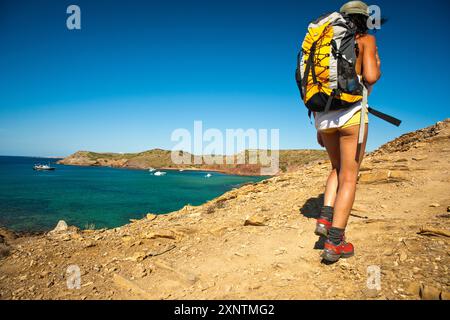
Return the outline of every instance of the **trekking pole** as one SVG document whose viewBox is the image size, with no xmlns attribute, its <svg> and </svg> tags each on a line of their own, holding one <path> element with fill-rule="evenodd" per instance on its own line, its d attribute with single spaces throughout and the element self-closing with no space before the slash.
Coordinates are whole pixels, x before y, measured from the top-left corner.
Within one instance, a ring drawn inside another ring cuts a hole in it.
<svg viewBox="0 0 450 320">
<path fill-rule="evenodd" d="M 365 134 L 366 122 L 365 120 L 367 112 L 368 96 L 368 90 L 365 84 L 363 84 L 363 94 L 362 105 L 361 114 L 360 129 L 359 133 L 358 144 L 361 145 L 364 143 L 365 138 Z"/>
<path fill-rule="evenodd" d="M 390 116 L 372 108 L 373 107 L 369 107 L 368 110 L 371 114 L 377 117 L 394 125 L 398 127 L 401 125 L 402 121 L 394 117 Z"/>
</svg>

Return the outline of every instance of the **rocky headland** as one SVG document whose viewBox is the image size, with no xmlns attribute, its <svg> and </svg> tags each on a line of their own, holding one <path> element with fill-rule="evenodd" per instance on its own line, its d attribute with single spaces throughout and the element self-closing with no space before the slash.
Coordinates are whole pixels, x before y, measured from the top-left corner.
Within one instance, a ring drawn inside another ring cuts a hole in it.
<svg viewBox="0 0 450 320">
<path fill-rule="evenodd" d="M 261 168 L 270 166 L 270 164 L 265 164 L 261 157 L 258 157 L 254 164 L 249 159 L 251 156 L 251 151 L 247 150 L 239 154 L 231 156 L 221 156 L 217 158 L 222 161 L 218 164 L 209 164 L 201 157 L 190 154 L 186 152 L 183 155 L 190 159 L 189 164 L 174 164 L 171 157 L 171 151 L 159 149 L 155 149 L 139 153 L 127 153 L 123 154 L 115 153 L 100 153 L 85 151 L 79 151 L 59 161 L 59 164 L 67 165 L 88 166 L 104 166 L 118 168 L 141 169 L 148 169 L 153 168 L 167 170 L 192 170 L 213 171 L 236 175 L 256 176 L 261 174 Z M 296 170 L 311 162 L 327 159 L 326 152 L 318 150 L 281 150 L 279 153 L 279 167 L 281 172 L 291 172 Z M 263 151 L 254 150 L 255 154 Z M 245 161 L 238 161 L 241 159 L 245 159 Z"/>
</svg>

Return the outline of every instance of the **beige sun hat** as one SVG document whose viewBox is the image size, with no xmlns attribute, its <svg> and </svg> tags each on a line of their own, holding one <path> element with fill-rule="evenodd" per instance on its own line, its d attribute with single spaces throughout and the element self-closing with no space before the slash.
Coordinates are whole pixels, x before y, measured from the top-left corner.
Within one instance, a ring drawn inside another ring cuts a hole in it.
<svg viewBox="0 0 450 320">
<path fill-rule="evenodd" d="M 361 1 L 349 1 L 341 7 L 340 12 L 346 14 L 362 14 L 368 16 L 369 16 L 369 11 L 368 13 L 369 6 L 365 3 Z"/>
</svg>

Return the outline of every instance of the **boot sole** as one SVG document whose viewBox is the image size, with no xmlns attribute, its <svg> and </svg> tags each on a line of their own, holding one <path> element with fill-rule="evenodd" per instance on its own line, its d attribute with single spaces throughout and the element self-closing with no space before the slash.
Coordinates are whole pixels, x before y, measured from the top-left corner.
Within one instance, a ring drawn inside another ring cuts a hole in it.
<svg viewBox="0 0 450 320">
<path fill-rule="evenodd" d="M 315 231 L 315 235 L 325 237 L 329 236 L 328 235 L 328 230 L 324 225 L 318 224 L 316 227 Z"/>
<path fill-rule="evenodd" d="M 336 254 L 332 252 L 325 250 L 322 255 L 322 258 L 327 261 L 330 262 L 336 262 L 342 258 L 342 259 L 346 259 L 350 258 L 354 256 L 354 252 L 350 253 L 342 254 Z"/>
</svg>

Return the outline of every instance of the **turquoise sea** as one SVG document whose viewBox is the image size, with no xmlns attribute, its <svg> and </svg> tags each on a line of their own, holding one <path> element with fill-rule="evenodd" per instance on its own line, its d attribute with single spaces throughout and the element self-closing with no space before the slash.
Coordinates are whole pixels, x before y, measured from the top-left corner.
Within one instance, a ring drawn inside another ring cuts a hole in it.
<svg viewBox="0 0 450 320">
<path fill-rule="evenodd" d="M 244 177 L 212 173 L 212 177 L 206 178 L 206 172 L 186 171 L 167 171 L 166 176 L 155 176 L 144 170 L 117 169 L 104 167 L 83 167 L 56 165 L 57 159 L 48 159 L 24 157 L 12 157 L 0 156 L 0 225 L 16 231 L 36 232 L 51 230 L 59 220 L 65 220 L 68 224 L 80 227 L 110 228 L 125 225 L 130 219 L 143 218 L 147 212 L 162 214 L 177 210 L 188 204 L 199 205 L 245 183 L 261 181 L 264 177 Z M 48 164 L 56 167 L 56 171 L 39 172 L 32 169 L 35 163 Z"/>
</svg>

